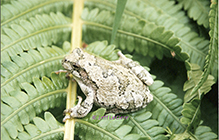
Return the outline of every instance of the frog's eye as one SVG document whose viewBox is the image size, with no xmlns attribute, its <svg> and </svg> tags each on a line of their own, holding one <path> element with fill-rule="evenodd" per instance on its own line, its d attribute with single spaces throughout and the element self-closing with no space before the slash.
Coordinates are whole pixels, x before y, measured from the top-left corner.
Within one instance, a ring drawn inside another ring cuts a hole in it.
<svg viewBox="0 0 219 140">
<path fill-rule="evenodd" d="M 77 63 L 73 62 L 72 64 L 71 62 L 72 67 L 76 69 L 80 68 L 80 65 Z"/>
<path fill-rule="evenodd" d="M 62 64 L 68 62 L 68 60 L 64 58 L 62 61 Z"/>
</svg>

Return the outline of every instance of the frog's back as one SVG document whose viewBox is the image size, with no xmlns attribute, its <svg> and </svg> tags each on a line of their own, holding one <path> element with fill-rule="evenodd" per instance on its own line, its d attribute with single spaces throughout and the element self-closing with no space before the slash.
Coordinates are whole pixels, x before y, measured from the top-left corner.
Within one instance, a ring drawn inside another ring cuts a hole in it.
<svg viewBox="0 0 219 140">
<path fill-rule="evenodd" d="M 120 110 L 136 110 L 138 108 L 142 108 L 146 106 L 149 102 L 148 97 L 150 93 L 148 88 L 131 70 L 126 68 L 123 66 L 110 61 L 104 60 L 97 60 L 97 61 L 96 65 L 92 68 L 92 74 L 90 75 L 92 80 L 96 84 L 98 88 L 96 93 L 95 102 L 100 106 L 110 109 L 116 108 Z"/>
</svg>

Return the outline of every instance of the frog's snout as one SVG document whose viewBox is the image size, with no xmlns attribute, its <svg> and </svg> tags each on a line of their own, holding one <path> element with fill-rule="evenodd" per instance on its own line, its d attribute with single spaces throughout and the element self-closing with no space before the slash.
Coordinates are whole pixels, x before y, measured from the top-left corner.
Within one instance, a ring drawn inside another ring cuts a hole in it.
<svg viewBox="0 0 219 140">
<path fill-rule="evenodd" d="M 65 57 L 62 61 L 62 66 L 67 70 L 71 70 L 72 69 L 70 64 L 66 58 Z"/>
</svg>

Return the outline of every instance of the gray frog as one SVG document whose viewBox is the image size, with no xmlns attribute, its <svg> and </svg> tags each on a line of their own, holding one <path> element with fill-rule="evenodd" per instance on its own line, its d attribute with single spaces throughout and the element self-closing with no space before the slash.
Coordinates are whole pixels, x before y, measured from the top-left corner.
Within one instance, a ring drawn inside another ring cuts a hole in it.
<svg viewBox="0 0 219 140">
<path fill-rule="evenodd" d="M 72 118 L 80 118 L 85 116 L 89 113 L 92 108 L 94 103 L 99 106 L 107 109 L 107 112 L 118 113 L 126 113 L 136 111 L 147 106 L 153 99 L 153 97 L 148 88 L 153 82 L 153 80 L 149 72 L 137 63 L 130 59 L 125 57 L 120 51 L 118 52 L 119 60 L 113 61 L 109 61 L 99 57 L 90 54 L 86 52 L 79 48 L 73 50 L 73 52 L 64 58 L 62 62 L 63 67 L 70 73 L 72 74 L 74 79 L 76 80 L 84 94 L 86 95 L 86 99 L 82 102 L 82 97 L 78 96 L 79 100 L 76 106 L 72 108 L 64 110 L 64 113 L 70 113 L 70 115 L 66 115 L 63 121 Z"/>
</svg>

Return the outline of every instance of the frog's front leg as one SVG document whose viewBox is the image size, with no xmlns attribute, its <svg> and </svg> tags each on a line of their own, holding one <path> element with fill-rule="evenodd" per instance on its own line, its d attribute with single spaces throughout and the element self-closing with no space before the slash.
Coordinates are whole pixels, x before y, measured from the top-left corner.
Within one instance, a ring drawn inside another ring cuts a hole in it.
<svg viewBox="0 0 219 140">
<path fill-rule="evenodd" d="M 66 115 L 63 120 L 64 123 L 67 119 L 76 118 L 80 118 L 84 117 L 89 113 L 93 106 L 94 98 L 95 94 L 93 90 L 87 86 L 85 85 L 81 82 L 81 84 L 79 81 L 78 85 L 79 84 L 82 90 L 87 96 L 83 103 L 82 102 L 82 98 L 79 96 L 78 95 L 79 100 L 76 106 L 72 108 L 68 109 L 67 108 L 64 112 L 64 114 L 69 113 L 70 113 L 70 115 Z"/>
<path fill-rule="evenodd" d="M 125 58 L 125 54 L 124 56 L 120 50 L 118 53 L 118 54 L 120 58 L 120 59 L 114 62 L 119 63 L 125 66 L 126 67 L 130 68 L 137 77 L 144 83 L 149 86 L 153 84 L 154 81 L 153 80 L 150 73 L 144 68 L 136 62 L 133 61 L 133 60 L 126 57 Z"/>
</svg>

